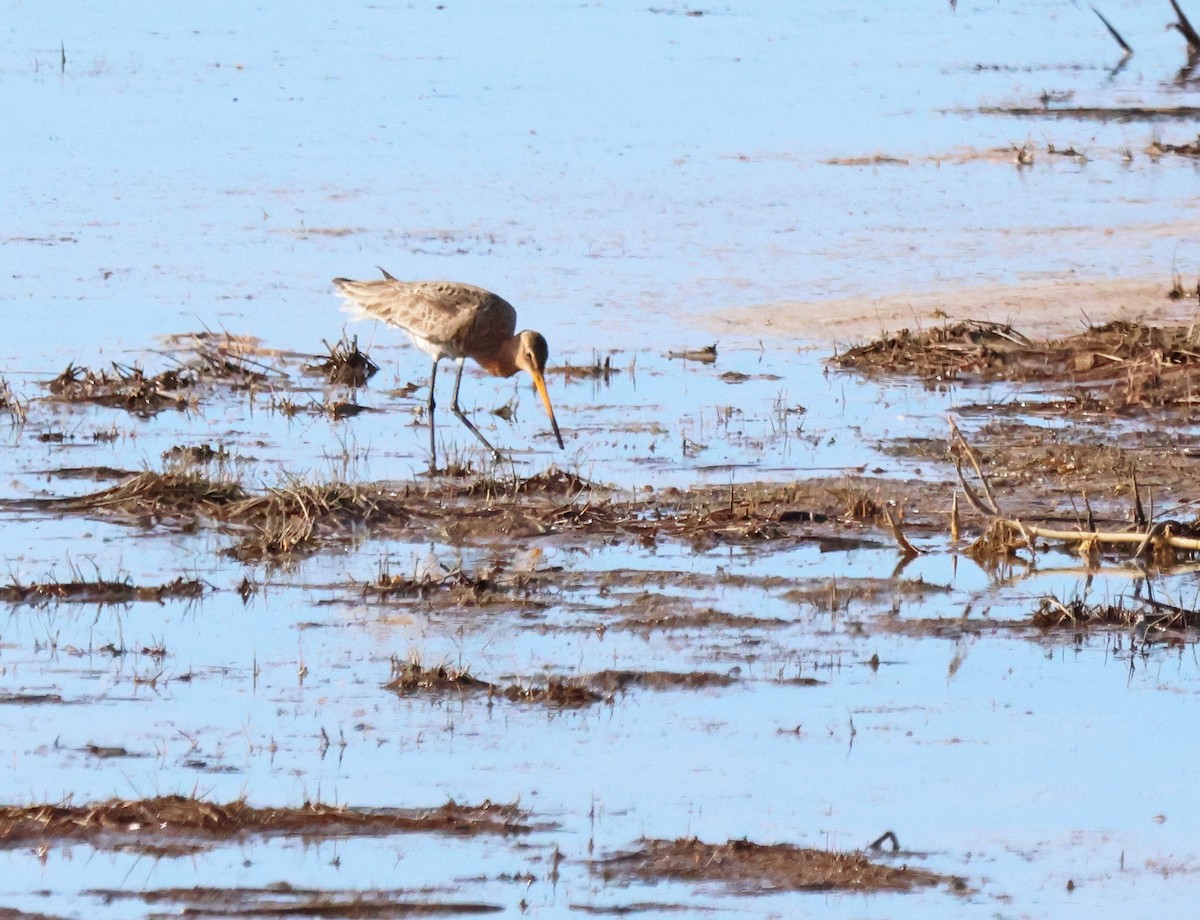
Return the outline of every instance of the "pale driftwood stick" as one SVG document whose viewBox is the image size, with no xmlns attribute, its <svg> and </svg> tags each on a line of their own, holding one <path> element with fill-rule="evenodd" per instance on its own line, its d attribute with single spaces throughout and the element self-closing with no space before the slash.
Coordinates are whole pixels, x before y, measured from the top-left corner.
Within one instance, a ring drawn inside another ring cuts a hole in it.
<svg viewBox="0 0 1200 920">
<path fill-rule="evenodd" d="M 1142 555 L 1151 541 L 1157 537 L 1173 548 L 1191 551 L 1200 551 L 1200 538 L 1179 536 L 1171 533 L 1170 522 L 1164 522 L 1151 528 L 1149 532 L 1131 531 L 1117 532 L 1109 531 L 1059 530 L 1026 523 L 1016 520 L 999 517 L 998 521 L 1019 530 L 1023 536 L 1034 536 L 1049 540 L 1057 540 L 1067 542 L 1081 542 L 1092 541 L 1105 544 L 1139 544 L 1134 557 Z"/>
</svg>

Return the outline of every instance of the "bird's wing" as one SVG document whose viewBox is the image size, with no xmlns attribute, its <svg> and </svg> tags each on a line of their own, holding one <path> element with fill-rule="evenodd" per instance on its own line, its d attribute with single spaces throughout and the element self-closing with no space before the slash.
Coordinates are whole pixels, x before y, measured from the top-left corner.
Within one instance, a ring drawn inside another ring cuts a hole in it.
<svg viewBox="0 0 1200 920">
<path fill-rule="evenodd" d="M 382 280 L 362 281 L 334 279 L 339 291 L 347 300 L 346 310 L 359 318 L 377 319 L 399 327 L 431 343 L 453 346 L 455 351 L 463 351 L 463 344 L 485 333 L 497 337 L 510 337 L 515 329 L 515 310 L 503 299 L 481 288 L 456 282 L 434 281 L 406 282 L 389 277 Z"/>
<path fill-rule="evenodd" d="M 456 351 L 469 352 L 469 343 L 484 340 L 507 338 L 515 331 L 515 310 L 503 299 L 481 288 L 455 282 L 430 281 L 409 283 L 396 282 L 397 287 L 403 289 L 410 305 L 408 311 L 412 325 L 406 327 L 433 342 L 452 344 Z"/>
</svg>

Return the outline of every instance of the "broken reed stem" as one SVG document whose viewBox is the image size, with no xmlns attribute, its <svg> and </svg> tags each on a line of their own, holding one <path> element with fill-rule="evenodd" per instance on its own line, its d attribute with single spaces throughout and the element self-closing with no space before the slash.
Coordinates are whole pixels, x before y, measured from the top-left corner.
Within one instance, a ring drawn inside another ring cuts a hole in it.
<svg viewBox="0 0 1200 920">
<path fill-rule="evenodd" d="M 948 417 L 952 436 L 952 443 L 957 443 L 962 449 L 975 471 L 983 488 L 990 514 L 1000 515 L 1000 513 L 990 486 L 982 470 L 981 464 L 977 454 L 961 433 L 952 417 Z M 963 484 L 968 487 L 964 479 Z"/>
<path fill-rule="evenodd" d="M 907 558 L 911 558 L 922 554 L 925 552 L 912 544 L 907 538 L 892 513 L 890 509 L 885 506 L 882 510 L 887 521 L 892 534 L 898 545 Z"/>
</svg>

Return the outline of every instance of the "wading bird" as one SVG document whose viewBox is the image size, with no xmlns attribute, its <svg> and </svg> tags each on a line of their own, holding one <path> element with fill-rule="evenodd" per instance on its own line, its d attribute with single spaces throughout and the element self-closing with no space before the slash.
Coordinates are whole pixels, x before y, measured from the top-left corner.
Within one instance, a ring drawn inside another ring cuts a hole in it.
<svg viewBox="0 0 1200 920">
<path fill-rule="evenodd" d="M 382 280 L 360 281 L 338 278 L 333 282 L 347 302 L 343 308 L 355 317 L 379 320 L 404 331 L 416 347 L 430 356 L 433 360 L 428 400 L 431 469 L 436 470 L 434 411 L 434 387 L 438 365 L 442 358 L 452 358 L 459 364 L 450 408 L 459 419 L 499 461 L 501 455 L 460 409 L 458 398 L 465 360 L 470 357 L 491 375 L 509 377 L 522 369 L 530 375 L 543 402 L 560 450 L 564 445 L 544 380 L 549 347 L 541 334 L 528 330 L 516 333 L 516 310 L 500 296 L 473 285 L 444 281 L 400 281 L 381 268 Z"/>
</svg>

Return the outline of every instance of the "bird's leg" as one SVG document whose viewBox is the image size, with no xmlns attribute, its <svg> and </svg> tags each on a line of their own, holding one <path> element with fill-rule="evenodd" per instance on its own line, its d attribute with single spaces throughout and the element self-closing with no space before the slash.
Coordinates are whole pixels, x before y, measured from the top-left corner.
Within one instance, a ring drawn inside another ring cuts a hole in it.
<svg viewBox="0 0 1200 920">
<path fill-rule="evenodd" d="M 437 473 L 436 457 L 434 411 L 435 407 L 435 387 L 438 359 L 434 358 L 432 367 L 427 408 L 429 417 L 430 437 L 430 473 Z"/>
<path fill-rule="evenodd" d="M 496 461 L 500 461 L 503 457 L 498 450 L 494 448 L 476 427 L 462 411 L 458 401 L 459 390 L 466 359 L 458 358 L 458 370 L 452 398 L 452 411 L 492 454 Z"/>
</svg>

